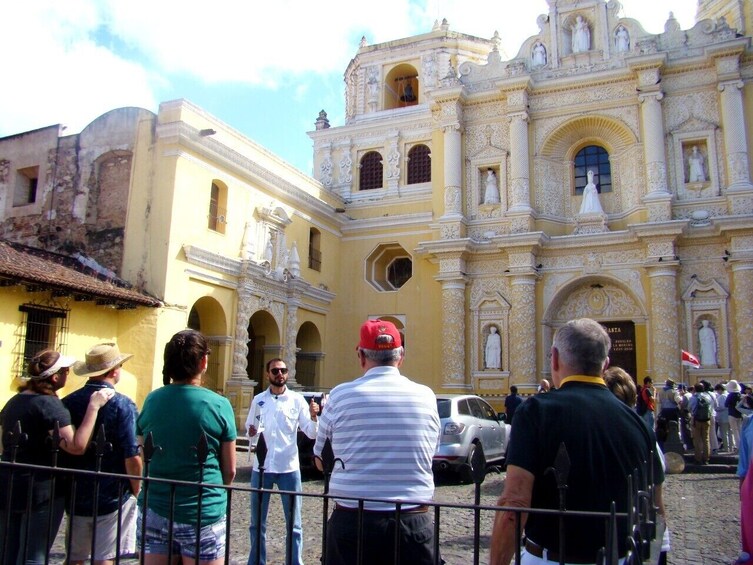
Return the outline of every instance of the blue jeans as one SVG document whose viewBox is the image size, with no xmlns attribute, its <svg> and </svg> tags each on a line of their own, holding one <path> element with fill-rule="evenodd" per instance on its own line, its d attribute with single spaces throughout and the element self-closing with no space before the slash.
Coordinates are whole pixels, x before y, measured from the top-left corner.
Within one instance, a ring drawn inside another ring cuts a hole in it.
<svg viewBox="0 0 753 565">
<path fill-rule="evenodd" d="M 4 531 L 7 516 L 6 511 L 0 511 L 0 552 L 0 562 L 9 565 L 42 565 L 46 562 L 47 556 L 58 532 L 64 513 L 64 497 L 58 496 L 48 504 L 44 504 L 33 510 L 28 514 L 20 512 L 11 512 L 8 531 Z M 50 511 L 52 509 L 52 528 L 50 534 L 49 546 L 47 542 Z M 26 539 L 27 523 L 29 534 L 28 540 Z M 24 548 L 27 552 L 24 560 Z"/>
<path fill-rule="evenodd" d="M 251 516 L 250 535 L 251 549 L 248 560 L 248 565 L 266 565 L 266 521 L 269 505 L 270 494 L 266 493 L 262 496 L 257 492 L 251 492 Z M 291 519 L 293 523 L 292 532 L 292 559 L 289 552 L 290 540 L 286 540 L 286 564 L 302 565 L 302 545 L 301 498 L 290 495 L 281 495 L 282 504 L 286 523 L 286 534 L 290 529 Z M 302 492 L 300 471 L 296 471 L 287 473 L 264 473 L 263 489 L 272 489 L 275 484 L 281 490 L 295 492 Z M 260 473 L 254 469 L 251 479 L 251 488 L 261 488 Z M 257 533 L 260 522 L 260 534 L 259 543 L 257 548 Z M 261 512 L 258 506 L 261 502 Z M 293 497 L 295 500 L 293 509 Z"/>
</svg>

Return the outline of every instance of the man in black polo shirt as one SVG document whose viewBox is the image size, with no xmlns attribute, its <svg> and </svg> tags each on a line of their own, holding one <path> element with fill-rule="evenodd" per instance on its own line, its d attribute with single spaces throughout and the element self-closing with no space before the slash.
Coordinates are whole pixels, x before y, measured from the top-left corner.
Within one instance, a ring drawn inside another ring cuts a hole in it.
<svg viewBox="0 0 753 565">
<path fill-rule="evenodd" d="M 617 399 L 606 387 L 602 374 L 609 361 L 610 338 L 602 326 L 589 318 L 569 321 L 556 332 L 551 352 L 551 368 L 553 383 L 557 390 L 549 394 L 533 396 L 516 410 L 507 459 L 508 465 L 504 490 L 498 502 L 500 506 L 559 509 L 559 496 L 554 474 L 547 471 L 553 464 L 561 443 L 565 444 L 571 464 L 567 479 L 566 506 L 568 510 L 609 512 L 612 500 L 616 502 L 618 512 L 626 512 L 628 491 L 627 478 L 636 468 L 643 481 L 643 461 L 654 461 L 654 481 L 658 486 L 665 480 L 661 461 L 656 451 L 655 435 L 635 412 Z M 537 514 L 522 515 L 526 540 L 522 556 L 522 564 L 560 562 L 558 517 Z M 606 545 L 604 519 L 568 517 L 565 522 L 565 563 L 595 563 L 598 550 Z M 491 542 L 491 565 L 508 565 L 515 552 L 515 515 L 510 512 L 497 512 Z M 621 519 L 618 523 L 619 556 L 624 558 L 626 551 L 627 523 Z M 661 491 L 658 487 L 657 504 L 662 514 Z"/>
</svg>

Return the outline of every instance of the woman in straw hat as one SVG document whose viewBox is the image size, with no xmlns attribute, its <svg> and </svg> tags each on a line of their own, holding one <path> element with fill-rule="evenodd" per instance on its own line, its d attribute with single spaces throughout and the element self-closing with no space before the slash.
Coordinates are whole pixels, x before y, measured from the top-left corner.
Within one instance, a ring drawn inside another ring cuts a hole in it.
<svg viewBox="0 0 753 565">
<path fill-rule="evenodd" d="M 235 475 L 235 416 L 230 402 L 224 397 L 201 386 L 210 353 L 206 338 L 195 330 L 184 330 L 174 335 L 165 347 L 163 373 L 165 386 L 149 393 L 137 422 L 137 433 L 142 439 L 152 433 L 153 442 L 160 448 L 150 460 L 148 476 L 185 481 L 230 485 Z M 142 506 L 139 518 L 139 541 L 146 554 L 145 564 L 153 565 L 167 563 L 168 549 L 173 546 L 190 563 L 197 561 L 202 565 L 218 565 L 224 562 L 225 547 L 227 494 L 225 488 L 179 486 L 173 490 L 168 484 L 147 481 L 140 497 Z M 197 448 L 202 432 L 206 436 L 209 452 L 202 472 L 197 459 Z M 196 556 L 196 540 L 200 492 L 201 493 L 200 556 Z M 148 508 L 143 508 L 143 494 L 148 488 Z M 172 540 L 168 535 L 172 528 Z"/>
<path fill-rule="evenodd" d="M 100 391 L 92 396 L 84 418 L 78 429 L 74 429 L 69 413 L 57 396 L 57 391 L 65 385 L 69 369 L 76 359 L 51 350 L 44 350 L 31 359 L 28 369 L 30 379 L 18 389 L 19 393 L 8 401 L 0 413 L 0 422 L 3 432 L 3 461 L 56 467 L 57 447 L 76 455 L 84 453 L 89 442 L 99 409 L 112 397 L 112 391 Z M 0 475 L 0 563 L 44 563 L 61 522 L 64 508 L 64 490 L 60 484 L 55 488 L 54 474 L 22 470 L 11 471 L 7 466 Z M 50 438 L 57 423 L 61 440 L 60 446 L 51 446 Z M 20 424 L 21 437 L 17 433 L 17 424 Z M 31 504 L 29 513 L 26 506 L 30 499 Z"/>
</svg>

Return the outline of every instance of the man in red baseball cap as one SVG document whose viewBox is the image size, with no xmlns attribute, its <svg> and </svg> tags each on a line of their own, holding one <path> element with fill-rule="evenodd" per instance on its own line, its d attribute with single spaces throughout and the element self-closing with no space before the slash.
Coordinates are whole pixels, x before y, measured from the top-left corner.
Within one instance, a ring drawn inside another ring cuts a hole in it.
<svg viewBox="0 0 753 565">
<path fill-rule="evenodd" d="M 329 493 L 335 497 L 336 506 L 328 522 L 325 565 L 379 564 L 392 562 L 396 550 L 394 530 L 395 503 L 371 501 L 375 499 L 401 501 L 399 554 L 401 563 L 428 565 L 442 560 L 435 560 L 433 514 L 428 510 L 434 493 L 432 459 L 439 441 L 440 427 L 435 395 L 430 388 L 411 381 L 398 371 L 404 359 L 403 340 L 395 324 L 381 319 L 371 319 L 361 326 L 357 354 L 364 375 L 335 387 L 321 416 L 314 454 L 320 458 L 326 441 L 330 440 L 334 455 L 344 463 L 335 466 L 331 476 Z M 363 528 L 359 529 L 359 515 L 362 511 Z M 363 510 L 359 510 L 358 499 L 364 500 Z"/>
</svg>

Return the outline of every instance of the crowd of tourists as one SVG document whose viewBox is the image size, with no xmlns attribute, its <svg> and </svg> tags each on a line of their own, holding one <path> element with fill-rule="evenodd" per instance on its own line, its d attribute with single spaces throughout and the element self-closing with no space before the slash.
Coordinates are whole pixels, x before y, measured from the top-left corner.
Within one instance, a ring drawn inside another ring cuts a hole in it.
<svg viewBox="0 0 753 565">
<path fill-rule="evenodd" d="M 0 465 L 0 563 L 44 563 L 67 512 L 66 552 L 68 562 L 108 565 L 118 557 L 142 552 L 148 565 L 183 563 L 218 565 L 226 559 L 228 489 L 236 473 L 236 420 L 228 399 L 201 386 L 210 353 L 206 338 L 195 330 L 177 332 L 164 347 L 163 386 L 148 394 L 140 413 L 132 401 L 115 390 L 123 364 L 131 358 L 112 343 L 95 345 L 81 362 L 55 351 L 42 351 L 28 364 L 29 379 L 0 411 L 3 442 L 2 460 L 31 466 Z M 667 422 L 688 423 L 687 441 L 701 464 L 716 450 L 738 451 L 740 463 L 743 534 L 740 564 L 748 563 L 752 540 L 745 537 L 753 522 L 753 493 L 752 457 L 753 426 L 743 421 L 753 410 L 750 391 L 734 380 L 712 387 L 701 381 L 688 390 L 668 380 L 659 392 L 648 377 L 640 389 L 625 371 L 609 366 L 610 338 L 604 327 L 591 319 L 576 319 L 556 331 L 550 355 L 551 382 L 542 380 L 538 393 L 523 400 L 514 389 L 506 406 L 512 423 L 506 478 L 493 525 L 489 563 L 507 565 L 519 549 L 522 563 L 599 563 L 610 543 L 603 520 L 590 515 L 570 516 L 561 528 L 556 515 L 523 509 L 560 509 L 563 477 L 567 485 L 567 509 L 582 512 L 628 512 L 630 476 L 649 486 L 652 512 L 663 538 L 659 563 L 665 563 L 670 544 L 662 497 L 665 467 L 661 446 Z M 281 492 L 287 536 L 285 563 L 302 564 L 301 495 L 301 480 L 297 443 L 298 430 L 313 439 L 316 466 L 322 471 L 324 459 L 336 461 L 327 484 L 335 505 L 328 519 L 323 564 L 332 565 L 403 563 L 426 565 L 442 562 L 435 539 L 432 460 L 442 432 L 433 391 L 400 374 L 405 355 L 400 331 L 390 322 L 374 318 L 361 325 L 356 355 L 362 375 L 333 389 L 325 403 L 309 402 L 287 386 L 288 369 L 284 359 L 271 359 L 264 367 L 268 388 L 253 398 L 243 432 L 255 441 L 249 533 L 251 545 L 248 565 L 266 564 L 266 522 L 271 490 L 276 485 Z M 623 560 L 629 550 L 627 520 L 618 519 L 615 554 Z M 80 389 L 60 400 L 57 395 L 71 371 L 88 379 Z M 106 473 L 64 474 L 59 468 Z"/>
</svg>

